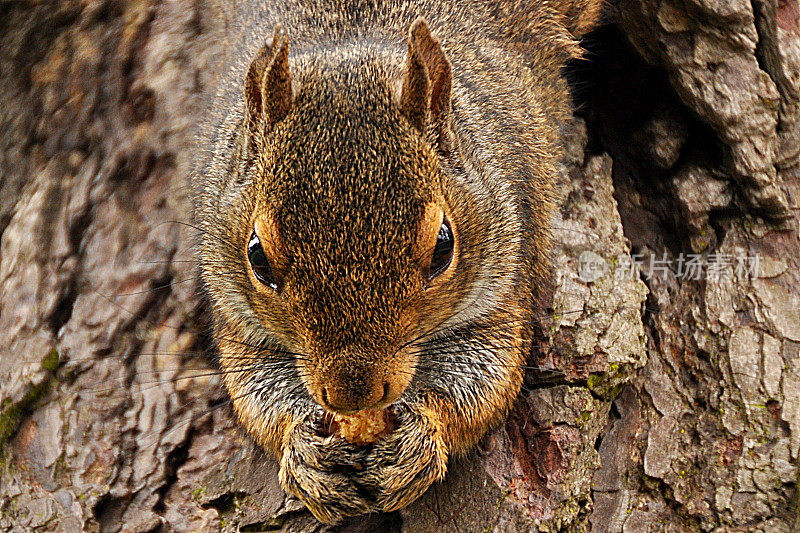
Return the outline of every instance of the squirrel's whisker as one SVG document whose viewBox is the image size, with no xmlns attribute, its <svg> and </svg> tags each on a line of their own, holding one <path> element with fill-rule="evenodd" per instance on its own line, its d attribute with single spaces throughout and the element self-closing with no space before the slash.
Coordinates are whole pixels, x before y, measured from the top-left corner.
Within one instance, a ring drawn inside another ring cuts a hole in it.
<svg viewBox="0 0 800 533">
<path fill-rule="evenodd" d="M 206 229 L 200 227 L 192 223 L 184 221 L 174 220 L 168 220 L 160 224 L 164 224 L 171 223 L 181 225 L 193 229 L 197 231 L 203 235 L 208 235 L 215 238 L 219 242 L 232 249 L 236 249 L 238 247 L 213 232 Z"/>
</svg>

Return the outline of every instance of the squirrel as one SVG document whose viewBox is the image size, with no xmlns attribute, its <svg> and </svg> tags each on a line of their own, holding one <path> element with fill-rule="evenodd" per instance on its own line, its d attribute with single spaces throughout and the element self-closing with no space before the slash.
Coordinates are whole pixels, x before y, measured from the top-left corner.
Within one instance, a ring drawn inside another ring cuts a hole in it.
<svg viewBox="0 0 800 533">
<path fill-rule="evenodd" d="M 279 461 L 279 480 L 285 491 L 299 498 L 320 521 L 334 524 L 349 516 L 406 507 L 446 474 L 448 457 L 467 453 L 487 431 L 501 423 L 518 397 L 532 343 L 536 312 L 549 277 L 550 219 L 554 206 L 554 186 L 561 150 L 560 128 L 570 114 L 569 92 L 561 71 L 566 62 L 582 55 L 578 40 L 599 18 L 603 0 L 452 0 L 288 0 L 284 2 L 246 2 L 236 5 L 226 32 L 225 52 L 199 133 L 192 180 L 201 274 L 214 320 L 213 336 L 223 379 L 239 421 L 252 437 Z M 360 416 L 376 423 L 362 442 L 344 437 L 342 426 Z"/>
</svg>

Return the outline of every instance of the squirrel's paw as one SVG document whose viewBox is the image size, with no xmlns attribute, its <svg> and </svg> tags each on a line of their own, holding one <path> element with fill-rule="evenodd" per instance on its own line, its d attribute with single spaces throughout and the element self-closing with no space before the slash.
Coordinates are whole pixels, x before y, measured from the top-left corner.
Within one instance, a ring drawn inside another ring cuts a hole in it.
<svg viewBox="0 0 800 533">
<path fill-rule="evenodd" d="M 426 409 L 416 409 L 405 406 L 399 406 L 394 409 L 399 424 L 396 429 L 377 442 L 367 458 L 366 470 L 359 475 L 365 485 L 378 487 L 377 504 L 379 509 L 388 512 L 405 507 L 422 495 L 432 484 L 444 478 L 447 465 L 447 449 L 442 439 L 437 419 Z"/>
<path fill-rule="evenodd" d="M 328 523 L 336 523 L 347 517 L 378 511 L 392 511 L 405 507 L 424 493 L 433 483 L 442 479 L 446 473 L 447 453 L 437 421 L 427 410 L 397 405 L 394 410 L 397 427 L 371 446 L 360 446 L 350 443 L 338 436 L 321 436 L 313 423 L 306 421 L 293 428 L 284 449 L 278 477 L 285 491 L 301 499 L 318 520 Z"/>
<path fill-rule="evenodd" d="M 369 513 L 377 510 L 375 488 L 364 485 L 360 475 L 366 467 L 367 451 L 336 436 L 320 436 L 311 422 L 304 422 L 294 428 L 284 449 L 280 464 L 279 479 L 285 491 L 299 498 L 319 521 L 327 523 L 336 523 L 347 517 Z"/>
</svg>

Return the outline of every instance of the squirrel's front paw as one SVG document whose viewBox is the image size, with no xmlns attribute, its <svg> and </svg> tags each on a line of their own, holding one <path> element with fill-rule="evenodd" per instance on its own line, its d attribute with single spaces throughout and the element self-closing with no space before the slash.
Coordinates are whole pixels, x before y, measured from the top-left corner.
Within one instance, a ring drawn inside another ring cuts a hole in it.
<svg viewBox="0 0 800 533">
<path fill-rule="evenodd" d="M 377 442 L 367 458 L 366 469 L 359 477 L 368 485 L 378 487 L 377 500 L 378 509 L 388 512 L 402 508 L 410 504 L 425 492 L 431 484 L 444 478 L 447 465 L 447 450 L 442 438 L 437 419 L 425 408 L 415 409 L 405 406 L 397 406 L 394 411 L 399 423 L 398 428 Z"/>
<path fill-rule="evenodd" d="M 327 523 L 336 523 L 347 517 L 378 511 L 375 487 L 365 486 L 360 474 L 367 468 L 367 453 L 364 449 L 349 443 L 337 436 L 320 436 L 311 422 L 304 422 L 294 428 L 284 449 L 279 472 L 279 479 L 285 491 L 299 498 L 319 521 Z"/>
<path fill-rule="evenodd" d="M 311 422 L 304 422 L 294 428 L 284 449 L 280 467 L 279 478 L 283 488 L 303 501 L 318 520 L 328 523 L 336 523 L 347 517 L 378 511 L 393 511 L 406 506 L 423 494 L 431 484 L 442 479 L 446 473 L 447 453 L 436 418 L 424 409 L 415 409 L 405 406 L 398 406 L 393 409 L 398 426 L 371 446 L 357 446 L 335 435 L 321 436 Z"/>
</svg>

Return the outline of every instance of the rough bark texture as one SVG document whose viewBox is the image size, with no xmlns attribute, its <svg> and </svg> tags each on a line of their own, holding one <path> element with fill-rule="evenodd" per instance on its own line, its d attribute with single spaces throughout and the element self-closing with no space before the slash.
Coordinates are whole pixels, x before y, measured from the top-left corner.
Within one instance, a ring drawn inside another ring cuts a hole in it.
<svg viewBox="0 0 800 533">
<path fill-rule="evenodd" d="M 797 487 L 800 444 L 800 208 L 800 36 L 797 0 L 620 0 L 609 6 L 608 25 L 587 37 L 588 59 L 569 68 L 580 108 L 566 132 L 567 155 L 563 166 L 553 302 L 517 410 L 471 457 L 452 462 L 448 479 L 404 511 L 352 521 L 339 531 L 797 531 L 800 527 Z M 130 0 L 37 2 L 29 0 L 0 5 L 0 232 L 0 528 L 13 530 L 108 531 L 326 530 L 277 485 L 276 468 L 235 425 L 209 356 L 206 314 L 197 295 L 186 174 L 191 127 L 197 119 L 206 63 L 215 55 L 216 33 L 225 29 L 226 10 L 198 0 Z M 741 258 L 760 256 L 757 276 L 741 268 Z M 700 275 L 689 275 L 689 257 L 702 257 Z"/>
</svg>

